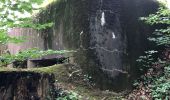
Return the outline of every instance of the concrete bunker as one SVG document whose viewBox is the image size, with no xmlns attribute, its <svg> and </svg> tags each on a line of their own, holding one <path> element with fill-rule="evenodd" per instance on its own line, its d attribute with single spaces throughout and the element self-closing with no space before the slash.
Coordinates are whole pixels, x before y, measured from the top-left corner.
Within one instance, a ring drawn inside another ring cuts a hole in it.
<svg viewBox="0 0 170 100">
<path fill-rule="evenodd" d="M 7 65 L 7 67 L 16 68 L 27 68 L 42 67 L 46 67 L 51 66 L 57 64 L 62 64 L 66 62 L 69 62 L 69 57 L 65 57 L 64 55 L 54 54 L 49 54 L 51 55 L 47 55 L 37 58 L 32 58 L 22 61 L 17 61 L 17 60 L 12 62 L 11 64 Z"/>
<path fill-rule="evenodd" d="M 144 51 L 150 47 L 146 37 L 149 37 L 149 33 L 152 33 L 152 27 L 144 26 L 142 22 L 139 21 L 139 17 L 145 16 L 156 11 L 158 7 L 158 3 L 154 0 L 57 0 L 57 2 L 54 2 L 48 6 L 46 10 L 42 11 L 37 17 L 38 22 L 54 22 L 55 24 L 52 28 L 48 28 L 42 32 L 37 32 L 31 29 L 15 29 L 11 31 L 11 35 L 20 36 L 28 36 L 30 41 L 29 43 L 24 43 L 18 46 L 12 45 L 8 45 L 9 50 L 15 54 L 18 50 L 15 48 L 25 49 L 35 47 L 45 50 L 49 49 L 56 50 L 68 49 L 69 50 L 79 50 L 80 45 L 86 49 L 76 52 L 74 60 L 78 65 L 80 65 L 84 72 L 93 77 L 96 84 L 98 84 L 101 89 L 108 89 L 112 88 L 115 90 L 121 90 L 131 88 L 131 83 L 138 75 L 138 69 L 136 66 L 136 60 Z M 27 62 L 29 62 L 30 66 L 35 66 L 35 60 L 31 60 Z M 127 76 L 119 71 L 128 72 Z M 79 36 L 82 32 L 81 37 Z"/>
<path fill-rule="evenodd" d="M 62 55 L 54 54 L 50 54 L 52 55 L 48 55 L 38 58 L 32 59 L 28 59 L 27 64 L 28 68 L 37 67 L 44 67 L 51 66 L 57 64 L 62 64 L 66 62 L 69 62 L 69 57 L 66 57 Z"/>
</svg>

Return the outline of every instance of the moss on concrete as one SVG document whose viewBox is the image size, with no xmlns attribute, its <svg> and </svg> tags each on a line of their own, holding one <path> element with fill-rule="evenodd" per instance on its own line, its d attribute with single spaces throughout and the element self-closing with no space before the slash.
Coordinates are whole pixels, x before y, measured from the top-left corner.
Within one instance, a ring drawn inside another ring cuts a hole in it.
<svg viewBox="0 0 170 100">
<path fill-rule="evenodd" d="M 13 71 L 18 72 L 29 72 L 42 73 L 51 74 L 55 73 L 56 70 L 58 73 L 58 69 L 59 70 L 63 67 L 61 66 L 65 66 L 61 64 L 60 65 L 56 65 L 47 67 L 36 68 L 22 69 L 18 68 L 14 68 L 2 67 L 0 68 L 0 72 L 15 72 Z"/>
<path fill-rule="evenodd" d="M 47 96 L 53 100 L 54 96 L 50 91 L 55 91 L 54 85 L 53 85 L 55 81 L 53 74 L 47 74 L 43 72 L 44 73 L 42 73 L 35 71 L 35 72 L 30 70 L 26 70 L 11 68 L 0 68 L 0 81 L 1 79 L 0 86 L 0 100 L 32 100 L 30 99 L 37 100 L 46 100 Z"/>
<path fill-rule="evenodd" d="M 10 71 L 8 72 L 17 71 L 19 70 L 15 68 L 13 68 L 1 67 L 0 70 L 0 72 L 3 72 Z"/>
<path fill-rule="evenodd" d="M 70 80 L 69 75 L 69 74 L 73 71 L 69 72 L 71 67 L 73 67 L 73 65 L 67 64 L 58 64 L 60 65 L 55 65 L 47 67 L 36 68 L 24 69 L 19 69 L 13 68 L 1 67 L 0 69 L 0 73 L 3 72 L 27 72 L 43 74 L 54 74 L 55 76 L 55 80 L 57 80 L 57 84 L 59 84 L 59 86 L 65 90 L 72 91 L 76 93 L 81 96 L 80 97 L 79 100 L 123 100 L 120 94 L 114 92 L 108 91 L 102 91 L 96 88 L 93 88 L 81 83 L 75 82 L 77 80 Z"/>
</svg>

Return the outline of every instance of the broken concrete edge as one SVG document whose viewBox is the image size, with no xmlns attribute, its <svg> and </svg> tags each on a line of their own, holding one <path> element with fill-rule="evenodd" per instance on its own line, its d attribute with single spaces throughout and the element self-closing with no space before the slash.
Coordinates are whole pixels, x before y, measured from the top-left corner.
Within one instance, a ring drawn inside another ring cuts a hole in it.
<svg viewBox="0 0 170 100">
<path fill-rule="evenodd" d="M 31 72 L 45 74 L 54 74 L 55 73 L 55 69 L 56 71 L 58 67 L 59 68 L 66 65 L 67 64 L 57 64 L 59 65 L 55 65 L 47 67 L 35 68 L 30 68 L 26 69 L 16 68 L 2 67 L 0 68 L 0 72 Z"/>
<path fill-rule="evenodd" d="M 47 100 L 47 98 L 54 100 L 55 96 L 55 92 L 54 92 L 56 88 L 55 89 L 54 82 L 55 84 L 55 79 L 53 74 L 49 74 L 43 73 L 44 74 L 34 72 L 32 71 L 26 71 L 12 70 L 8 71 L 2 70 L 4 71 L 0 71 L 0 80 L 2 80 L 0 83 L 0 100 Z"/>
</svg>

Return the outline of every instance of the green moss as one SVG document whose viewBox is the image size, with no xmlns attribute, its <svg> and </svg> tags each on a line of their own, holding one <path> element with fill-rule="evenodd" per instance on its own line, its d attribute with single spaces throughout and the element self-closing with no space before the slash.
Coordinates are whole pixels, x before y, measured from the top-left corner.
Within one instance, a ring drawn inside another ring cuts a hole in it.
<svg viewBox="0 0 170 100">
<path fill-rule="evenodd" d="M 0 70 L 0 72 L 4 72 L 9 71 L 9 72 L 12 71 L 10 72 L 15 71 L 20 71 L 18 69 L 14 68 L 1 67 Z"/>
<path fill-rule="evenodd" d="M 68 69 L 67 71 L 67 66 L 69 66 L 69 64 L 58 64 L 60 65 L 55 65 L 47 67 L 35 68 L 27 69 L 26 71 L 36 72 L 39 73 L 54 74 L 55 75 L 55 79 L 61 82 L 66 82 L 64 81 L 68 80 L 68 71 L 67 73 Z"/>
<path fill-rule="evenodd" d="M 63 84 L 61 85 L 65 87 L 63 88 L 69 91 L 71 91 L 79 95 L 78 98 L 79 96 L 79 100 L 124 100 L 122 96 L 119 94 L 114 92 L 108 91 L 102 91 L 98 89 L 94 88 L 89 88 L 88 86 L 77 84 L 72 84 L 71 82 L 69 83 L 61 83 L 59 84 Z"/>
<path fill-rule="evenodd" d="M 64 65 L 60 64 L 61 65 L 57 65 L 46 67 L 34 68 L 26 69 L 26 71 L 29 71 L 41 73 L 54 74 L 54 73 L 59 71 Z"/>
<path fill-rule="evenodd" d="M 60 72 L 60 71 L 63 67 L 64 65 L 63 64 L 59 64 L 59 65 L 50 66 L 48 67 L 34 68 L 24 69 L 14 68 L 2 67 L 0 68 L 0 72 L 8 71 L 8 72 L 12 71 L 11 72 L 15 71 L 18 72 L 22 72 L 20 71 L 25 72 L 29 72 L 42 73 L 51 74 L 55 74 L 55 72 Z"/>
<path fill-rule="evenodd" d="M 83 30 L 86 34 L 85 30 L 87 30 L 86 27 L 88 22 L 87 21 L 88 17 L 87 10 L 87 1 L 75 0 L 53 0 L 55 1 L 50 4 L 37 15 L 36 20 L 37 18 L 39 23 L 44 23 L 53 22 L 54 24 L 54 26 L 45 30 L 44 29 L 42 33 L 41 31 L 41 35 L 43 38 L 47 38 L 44 44 L 46 46 L 44 47 L 53 48 L 52 41 L 56 34 L 59 34 L 61 29 L 61 31 L 63 35 L 63 41 L 62 41 L 67 49 L 71 49 L 78 48 L 80 45 L 80 34 Z M 55 31 L 55 35 L 51 33 L 54 33 L 54 29 Z M 62 27 L 63 29 L 60 28 Z M 47 35 L 48 33 L 48 37 Z"/>
<path fill-rule="evenodd" d="M 72 66 L 73 68 L 73 65 L 67 64 L 58 64 L 60 65 L 55 65 L 47 67 L 36 68 L 24 69 L 20 69 L 12 68 L 2 67 L 0 68 L 0 72 L 33 72 L 43 74 L 54 74 L 57 81 L 58 81 L 57 83 L 61 85 L 63 89 L 70 91 L 72 91 L 80 95 L 80 96 L 79 100 L 87 100 L 85 99 L 90 100 L 123 100 L 123 98 L 121 98 L 120 94 L 115 93 L 110 91 L 102 91 L 98 89 L 94 88 L 91 88 L 84 83 L 84 84 L 77 82 L 79 83 L 75 82 L 77 83 L 74 82 L 75 80 L 70 81 L 69 76 L 70 70 Z M 80 78 L 79 80 L 81 80 Z"/>
</svg>

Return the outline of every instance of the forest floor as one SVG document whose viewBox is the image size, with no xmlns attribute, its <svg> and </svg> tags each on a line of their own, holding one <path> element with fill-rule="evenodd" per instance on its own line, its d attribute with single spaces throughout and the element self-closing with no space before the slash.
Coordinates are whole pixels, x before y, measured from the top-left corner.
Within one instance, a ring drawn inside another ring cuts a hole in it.
<svg viewBox="0 0 170 100">
<path fill-rule="evenodd" d="M 87 78 L 82 73 L 77 66 L 71 65 L 72 64 L 65 65 L 65 64 L 63 65 L 57 65 L 51 66 L 53 73 L 55 74 L 56 80 L 57 85 L 61 88 L 66 91 L 70 91 L 77 94 L 79 100 L 123 100 L 121 94 L 106 90 L 107 91 L 101 91 L 101 90 L 90 85 Z"/>
</svg>

